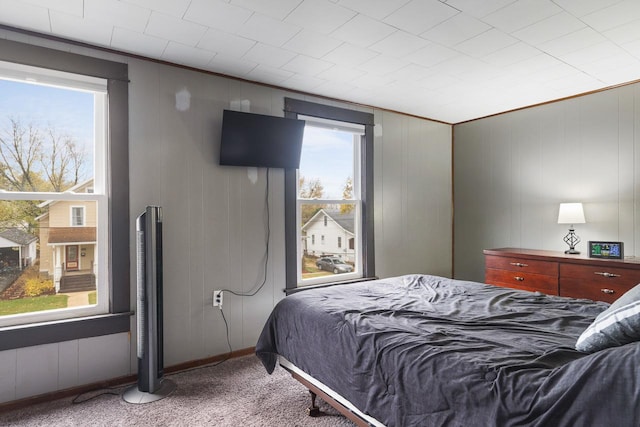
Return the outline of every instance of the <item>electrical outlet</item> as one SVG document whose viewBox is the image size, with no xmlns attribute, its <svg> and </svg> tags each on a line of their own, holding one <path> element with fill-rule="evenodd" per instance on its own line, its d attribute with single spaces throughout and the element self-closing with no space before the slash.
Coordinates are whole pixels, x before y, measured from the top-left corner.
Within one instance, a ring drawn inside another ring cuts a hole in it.
<svg viewBox="0 0 640 427">
<path fill-rule="evenodd" d="M 223 291 L 221 290 L 215 290 L 213 294 L 213 306 L 222 309 L 223 299 Z"/>
</svg>

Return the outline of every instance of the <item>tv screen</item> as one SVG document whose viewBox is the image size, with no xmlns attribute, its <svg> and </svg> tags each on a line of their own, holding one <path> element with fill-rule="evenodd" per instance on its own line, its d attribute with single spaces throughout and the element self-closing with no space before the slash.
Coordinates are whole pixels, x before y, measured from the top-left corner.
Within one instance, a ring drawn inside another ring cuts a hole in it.
<svg viewBox="0 0 640 427">
<path fill-rule="evenodd" d="M 223 110 L 223 117 L 219 164 L 224 165 L 294 169 L 299 167 L 301 148 L 304 131 L 305 122 L 300 120 L 227 110 Z"/>
</svg>

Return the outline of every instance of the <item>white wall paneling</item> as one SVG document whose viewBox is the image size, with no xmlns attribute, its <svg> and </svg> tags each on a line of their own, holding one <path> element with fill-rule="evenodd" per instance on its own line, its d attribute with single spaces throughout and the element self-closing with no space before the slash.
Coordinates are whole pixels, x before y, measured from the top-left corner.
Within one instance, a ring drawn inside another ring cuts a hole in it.
<svg viewBox="0 0 640 427">
<path fill-rule="evenodd" d="M 378 275 L 386 277 L 412 272 L 451 276 L 452 182 L 450 141 L 452 136 L 450 126 L 388 112 L 377 112 L 375 120 L 382 128 L 382 136 L 375 136 L 375 178 L 374 189 L 376 228 L 376 271 Z"/>
<path fill-rule="evenodd" d="M 78 340 L 78 375 L 80 383 L 91 383 L 102 381 L 127 375 L 131 372 L 131 366 L 129 362 L 129 354 L 136 351 L 136 346 L 135 341 L 132 341 L 128 333 L 109 335 Z"/>
<path fill-rule="evenodd" d="M 117 334 L 22 348 L 0 352 L 0 403 L 25 398 L 76 386 L 124 376 L 131 373 L 130 354 L 132 350 L 128 333 Z"/>
<path fill-rule="evenodd" d="M 17 349 L 9 350 L 0 352 L 0 402 L 4 402 L 11 401 L 16 399 L 16 385 L 17 363 Z"/>
<path fill-rule="evenodd" d="M 59 344 L 56 343 L 17 349 L 16 387 L 16 398 L 23 398 L 44 392 L 48 392 L 56 390 L 58 385 L 58 371 L 59 357 L 58 348 Z"/>
<path fill-rule="evenodd" d="M 76 340 L 59 343 L 58 348 L 58 375 L 59 381 L 58 388 L 63 389 L 70 388 L 79 385 L 79 342 Z M 126 358 L 125 360 L 127 369 L 123 372 L 128 372 L 130 364 Z"/>
<path fill-rule="evenodd" d="M 576 225 L 576 232 L 582 241 L 576 249 L 586 253 L 588 240 L 624 241 L 626 255 L 638 255 L 638 205 L 640 201 L 638 170 L 640 139 L 639 121 L 640 86 L 635 84 L 537 107 L 461 124 L 454 127 L 455 210 L 454 277 L 484 281 L 483 249 L 506 246 L 565 251 L 567 247 L 563 240 L 569 226 L 557 224 L 558 205 L 562 202 L 583 202 L 587 224 Z"/>
<path fill-rule="evenodd" d="M 260 169 L 254 181 L 246 168 L 218 166 L 218 153 L 223 109 L 230 108 L 231 100 L 250 100 L 251 112 L 282 116 L 285 96 L 373 113 L 384 130 L 375 137 L 375 217 L 377 274 L 383 277 L 408 273 L 430 273 L 451 275 L 451 130 L 449 125 L 360 106 L 315 98 L 273 88 L 132 58 L 119 58 L 114 55 L 4 31 L 0 36 L 129 63 L 130 195 L 130 246 L 135 247 L 135 219 L 149 204 L 163 207 L 164 267 L 164 357 L 167 366 L 224 354 L 228 351 L 225 327 L 220 310 L 212 307 L 212 294 L 215 289 L 230 289 L 240 293 L 252 292 L 263 280 L 266 230 L 265 205 L 266 170 Z M 46 347 L 45 357 L 38 347 L 0 352 L 0 403 L 12 400 L 134 373 L 137 368 L 136 349 L 136 324 L 134 315 L 131 320 L 132 333 L 53 344 Z M 284 297 L 284 175 L 282 170 L 270 170 L 270 242 L 265 286 L 253 297 L 238 297 L 226 292 L 223 307 L 229 327 L 232 349 L 237 350 L 254 346 L 264 323 L 275 304 Z M 177 92 L 190 95 L 188 107 L 176 106 Z M 135 251 L 132 251 L 130 278 L 135 285 Z M 131 308 L 135 311 L 136 285 L 131 288 Z M 31 362 L 40 364 L 43 371 L 27 369 Z M 34 381 L 34 376 L 42 377 L 43 386 Z"/>
</svg>

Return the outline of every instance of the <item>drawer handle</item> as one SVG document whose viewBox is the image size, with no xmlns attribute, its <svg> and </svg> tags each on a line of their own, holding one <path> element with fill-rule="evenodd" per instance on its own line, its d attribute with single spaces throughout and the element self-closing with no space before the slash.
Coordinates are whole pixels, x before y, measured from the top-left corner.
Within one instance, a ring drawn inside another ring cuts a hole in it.
<svg viewBox="0 0 640 427">
<path fill-rule="evenodd" d="M 621 275 L 612 273 L 604 272 L 594 272 L 594 274 L 600 275 L 604 277 L 610 278 L 621 277 L 619 276 Z"/>
<path fill-rule="evenodd" d="M 518 262 L 512 262 L 509 264 L 517 267 L 528 267 L 528 264 L 526 264 Z"/>
<path fill-rule="evenodd" d="M 615 293 L 615 291 L 611 289 L 604 288 L 600 290 L 602 291 L 600 292 L 607 294 L 609 294 L 610 295 Z"/>
<path fill-rule="evenodd" d="M 525 280 L 524 277 L 516 276 L 513 278 L 517 281 L 523 281 Z"/>
</svg>

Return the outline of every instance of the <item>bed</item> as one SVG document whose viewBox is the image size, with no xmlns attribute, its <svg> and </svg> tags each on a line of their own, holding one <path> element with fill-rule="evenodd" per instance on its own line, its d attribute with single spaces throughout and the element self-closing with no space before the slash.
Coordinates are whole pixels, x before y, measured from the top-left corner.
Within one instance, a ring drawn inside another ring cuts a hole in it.
<svg viewBox="0 0 640 427">
<path fill-rule="evenodd" d="M 311 390 L 313 396 L 318 393 L 360 425 L 411 426 L 640 426 L 640 345 L 637 341 L 609 346 L 593 352 L 576 351 L 576 341 L 608 307 L 607 303 L 559 297 L 428 275 L 408 275 L 399 277 L 304 291 L 288 296 L 277 304 L 264 327 L 256 346 L 256 353 L 270 374 L 279 363 Z"/>
</svg>

